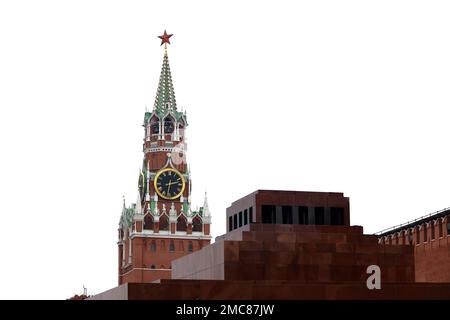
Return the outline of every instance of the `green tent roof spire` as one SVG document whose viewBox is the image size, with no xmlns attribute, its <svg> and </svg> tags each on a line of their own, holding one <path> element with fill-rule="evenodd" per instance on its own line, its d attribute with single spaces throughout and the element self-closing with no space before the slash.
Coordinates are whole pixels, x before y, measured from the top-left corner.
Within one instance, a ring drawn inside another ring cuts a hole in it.
<svg viewBox="0 0 450 320">
<path fill-rule="evenodd" d="M 157 113 L 163 113 L 168 110 L 176 111 L 176 102 L 174 90 L 167 52 L 165 49 L 161 73 L 158 86 L 155 100 L 154 109 Z"/>
</svg>

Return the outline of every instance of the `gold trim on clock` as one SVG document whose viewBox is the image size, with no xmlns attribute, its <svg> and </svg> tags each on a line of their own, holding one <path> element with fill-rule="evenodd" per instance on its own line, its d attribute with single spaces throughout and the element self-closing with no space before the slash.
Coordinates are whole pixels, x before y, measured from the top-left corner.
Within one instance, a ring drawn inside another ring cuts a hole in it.
<svg viewBox="0 0 450 320">
<path fill-rule="evenodd" d="M 154 180 L 154 184 L 155 191 L 161 198 L 169 200 L 173 200 L 178 198 L 183 194 L 185 187 L 185 180 L 182 174 L 178 170 L 171 168 L 164 168 L 156 173 Z M 160 175 L 165 172 L 170 172 L 168 171 L 173 172 L 181 178 L 182 184 L 181 191 L 179 192 L 175 195 L 171 197 L 162 194 L 159 190 L 157 186 L 157 182 Z"/>
</svg>

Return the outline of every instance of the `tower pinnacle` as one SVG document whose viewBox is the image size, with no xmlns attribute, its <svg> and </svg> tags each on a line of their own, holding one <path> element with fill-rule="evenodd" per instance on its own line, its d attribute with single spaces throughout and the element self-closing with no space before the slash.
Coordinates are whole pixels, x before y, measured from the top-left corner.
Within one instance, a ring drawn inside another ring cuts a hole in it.
<svg viewBox="0 0 450 320">
<path fill-rule="evenodd" d="M 162 67 L 159 81 L 155 100 L 154 109 L 157 113 L 165 112 L 169 109 L 172 111 L 176 111 L 176 102 L 174 90 L 170 68 L 168 59 L 167 48 L 167 43 L 171 44 L 169 39 L 172 35 L 171 33 L 169 36 L 165 30 L 163 35 L 158 37 L 162 40 L 160 43 L 165 45 L 165 50 L 164 54 Z"/>
</svg>

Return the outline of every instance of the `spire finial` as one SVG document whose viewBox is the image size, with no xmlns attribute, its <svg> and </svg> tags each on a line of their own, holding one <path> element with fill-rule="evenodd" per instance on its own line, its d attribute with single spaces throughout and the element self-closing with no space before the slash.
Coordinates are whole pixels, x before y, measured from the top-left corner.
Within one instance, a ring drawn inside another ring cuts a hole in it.
<svg viewBox="0 0 450 320">
<path fill-rule="evenodd" d="M 173 37 L 173 34 L 167 34 L 166 30 L 164 30 L 164 34 L 161 36 L 159 36 L 157 37 L 161 39 L 161 45 L 163 45 L 164 43 L 165 55 L 167 55 L 167 44 L 170 44 L 170 40 L 169 40 L 172 35 Z"/>
</svg>

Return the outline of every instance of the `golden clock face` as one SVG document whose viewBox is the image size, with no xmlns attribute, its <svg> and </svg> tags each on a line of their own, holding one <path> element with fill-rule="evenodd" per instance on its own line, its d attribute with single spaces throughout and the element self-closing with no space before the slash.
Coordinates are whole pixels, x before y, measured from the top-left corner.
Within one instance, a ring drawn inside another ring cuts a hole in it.
<svg viewBox="0 0 450 320">
<path fill-rule="evenodd" d="M 170 200 L 175 199 L 181 196 L 185 188 L 185 181 L 181 173 L 174 169 L 170 168 L 166 168 L 159 171 L 156 175 L 154 181 L 154 186 L 156 191 L 159 196 L 165 199 L 169 199 Z"/>
</svg>

